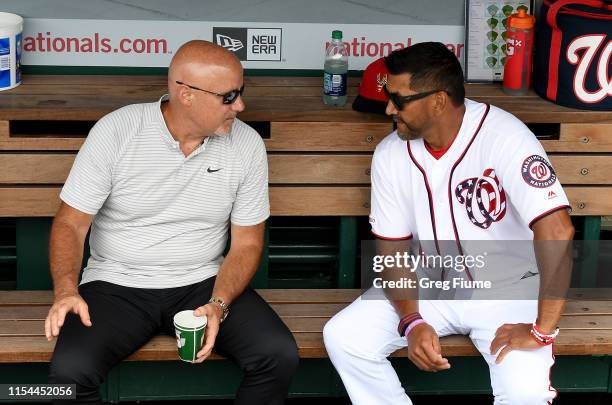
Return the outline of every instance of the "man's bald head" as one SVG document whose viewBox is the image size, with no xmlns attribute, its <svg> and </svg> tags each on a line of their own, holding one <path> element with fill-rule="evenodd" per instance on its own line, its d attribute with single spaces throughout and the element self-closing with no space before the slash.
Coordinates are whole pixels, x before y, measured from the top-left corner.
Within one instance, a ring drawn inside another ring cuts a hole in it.
<svg viewBox="0 0 612 405">
<path fill-rule="evenodd" d="M 202 40 L 192 40 L 182 45 L 177 51 L 171 61 L 168 74 L 169 84 L 171 84 L 178 80 L 187 82 L 195 78 L 212 73 L 219 68 L 227 69 L 242 74 L 242 65 L 235 55 L 224 48 L 210 42 Z"/>
<path fill-rule="evenodd" d="M 230 52 L 219 46 L 203 40 L 193 40 L 182 45 L 176 52 L 170 64 L 168 75 L 168 86 L 169 100 L 161 106 L 168 118 L 177 126 L 181 126 L 197 138 L 215 135 L 222 135 L 229 134 L 237 114 L 244 110 L 245 106 L 240 90 L 244 86 L 242 65 L 238 59 Z M 224 103 L 224 95 L 234 91 L 238 92 L 231 102 Z"/>
</svg>

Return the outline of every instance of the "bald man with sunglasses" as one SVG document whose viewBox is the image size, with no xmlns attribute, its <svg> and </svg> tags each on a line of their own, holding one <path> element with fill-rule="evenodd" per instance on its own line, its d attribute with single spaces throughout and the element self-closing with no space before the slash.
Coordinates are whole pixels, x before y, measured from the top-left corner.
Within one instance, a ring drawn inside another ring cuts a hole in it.
<svg viewBox="0 0 612 405">
<path fill-rule="evenodd" d="M 183 310 L 194 310 L 195 315 L 207 317 L 208 321 L 203 348 L 197 355 L 196 363 L 201 363 L 214 351 L 234 361 L 242 369 L 244 377 L 236 395 L 236 404 L 283 404 L 298 363 L 297 347 L 291 333 L 267 303 L 248 286 L 257 269 L 263 246 L 264 225 L 269 213 L 267 158 L 264 144 L 258 133 L 236 117 L 246 107 L 241 95 L 244 89 L 242 65 L 234 55 L 217 45 L 198 40 L 185 43 L 174 55 L 168 73 L 168 93 L 156 102 L 126 106 L 103 117 L 93 127 L 77 157 L 60 195 L 62 202 L 53 224 L 50 242 L 50 263 L 55 299 L 44 324 L 48 340 L 58 337 L 50 367 L 49 383 L 76 384 L 77 403 L 101 403 L 99 388 L 110 369 L 158 334 L 175 335 L 172 316 Z M 84 242 L 90 228 L 90 258 L 80 278 L 80 271 Z M 223 256 L 231 229 L 230 251 Z"/>
</svg>

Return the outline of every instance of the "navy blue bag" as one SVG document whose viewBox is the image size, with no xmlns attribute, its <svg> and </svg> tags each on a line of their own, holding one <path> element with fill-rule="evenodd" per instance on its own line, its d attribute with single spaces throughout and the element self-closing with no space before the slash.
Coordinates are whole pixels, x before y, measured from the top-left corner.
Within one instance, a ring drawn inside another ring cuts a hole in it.
<svg viewBox="0 0 612 405">
<path fill-rule="evenodd" d="M 544 0 L 538 20 L 536 34 L 536 48 L 534 74 L 534 89 L 541 96 L 557 104 L 574 108 L 597 110 L 612 110 L 612 81 L 610 75 L 612 71 L 611 65 L 612 43 L 612 1 L 588 0 Z"/>
</svg>

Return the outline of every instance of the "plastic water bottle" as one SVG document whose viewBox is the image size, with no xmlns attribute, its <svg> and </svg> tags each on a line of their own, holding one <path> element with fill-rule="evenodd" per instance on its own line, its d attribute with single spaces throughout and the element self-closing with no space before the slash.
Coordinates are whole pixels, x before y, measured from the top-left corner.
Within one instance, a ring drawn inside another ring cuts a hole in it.
<svg viewBox="0 0 612 405">
<path fill-rule="evenodd" d="M 334 30 L 332 33 L 332 39 L 325 52 L 324 71 L 324 79 L 323 100 L 326 105 L 339 106 L 344 106 L 347 99 L 347 87 L 348 55 L 342 40 L 342 31 Z"/>
<path fill-rule="evenodd" d="M 535 17 L 526 13 L 525 9 L 520 8 L 518 12 L 510 16 L 508 21 L 507 40 L 507 52 L 508 56 L 504 67 L 503 90 L 506 94 L 513 95 L 523 95 L 527 93 L 531 83 L 532 53 L 534 38 L 534 31 Z"/>
</svg>

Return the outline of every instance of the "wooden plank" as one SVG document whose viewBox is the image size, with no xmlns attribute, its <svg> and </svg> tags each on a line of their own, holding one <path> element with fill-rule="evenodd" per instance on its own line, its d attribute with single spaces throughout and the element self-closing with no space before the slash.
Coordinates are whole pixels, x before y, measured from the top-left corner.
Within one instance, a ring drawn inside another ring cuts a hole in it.
<svg viewBox="0 0 612 405">
<path fill-rule="evenodd" d="M 6 139 L 0 139 L 0 151 L 78 151 L 84 143 L 85 138 L 65 138 L 61 137 L 57 138 L 37 138 L 11 137 Z"/>
<path fill-rule="evenodd" d="M 66 179 L 74 161 L 76 154 L 0 154 L 0 184 L 63 184 Z"/>
<path fill-rule="evenodd" d="M 321 318 L 328 318 L 334 315 L 349 304 L 347 303 L 325 304 L 300 304 L 294 303 L 292 304 L 271 304 L 271 306 L 282 318 L 302 318 L 306 319 Z M 43 321 L 47 316 L 50 304 L 35 306 L 6 306 L 0 307 L 0 322 L 9 321 Z"/>
<path fill-rule="evenodd" d="M 322 309 L 327 305 L 341 305 L 350 303 L 361 295 L 361 289 L 258 289 L 257 292 L 269 303 L 279 308 L 289 305 L 297 307 L 314 307 L 320 304 Z M 612 288 L 571 288 L 568 295 L 569 300 L 566 306 L 565 313 L 570 315 L 583 314 L 593 315 L 602 314 L 612 314 Z M 53 291 L 0 291 L 0 307 L 37 306 L 50 306 L 53 301 Z M 313 310 L 318 315 L 326 315 L 323 312 L 319 313 Z M 285 315 L 294 313 L 286 311 Z"/>
<path fill-rule="evenodd" d="M 272 215 L 283 216 L 350 216 L 369 215 L 370 196 L 369 187 L 270 187 L 270 202 Z"/>
<path fill-rule="evenodd" d="M 44 336 L 44 320 L 0 320 L 0 337 L 11 336 Z M 315 333 L 322 333 L 324 325 L 329 321 L 329 317 L 281 317 L 282 320 L 293 333 L 300 333 L 304 332 Z"/>
<path fill-rule="evenodd" d="M 17 336 L 35 336 L 44 337 L 44 320 L 0 320 L 0 337 Z"/>
<path fill-rule="evenodd" d="M 0 307 L 7 306 L 36 305 L 51 305 L 53 301 L 53 292 L 49 290 L 39 291 L 21 291 L 9 290 L 7 291 L 0 291 Z"/>
<path fill-rule="evenodd" d="M 4 92 L 0 102 L 0 119 L 81 119 L 94 120 L 111 111 L 130 103 L 154 101 L 165 89 L 166 80 L 164 76 L 39 76 L 25 75 L 23 84 L 15 89 Z M 388 122 L 387 118 L 371 114 L 358 113 L 351 110 L 352 95 L 361 79 L 349 78 L 349 100 L 344 108 L 335 108 L 324 106 L 320 94 L 322 86 L 320 77 L 303 78 L 291 77 L 246 77 L 245 81 L 247 110 L 241 115 L 242 119 L 264 121 L 299 121 L 376 122 Z M 612 121 L 610 112 L 577 110 L 559 106 L 538 97 L 532 92 L 523 97 L 510 97 L 503 95 L 499 84 L 478 85 L 468 84 L 466 88 L 467 95 L 475 100 L 494 104 L 512 113 L 525 122 L 543 123 L 548 122 L 587 122 Z"/>
<path fill-rule="evenodd" d="M 22 306 L 16 307 L 4 306 L 0 306 L 0 321 L 11 320 L 44 320 L 49 312 L 50 305 L 42 305 L 38 306 Z"/>
<path fill-rule="evenodd" d="M 544 148 L 549 152 L 593 152 L 600 153 L 612 151 L 612 123 L 561 123 L 560 130 L 559 140 L 555 140 L 543 141 Z"/>
<path fill-rule="evenodd" d="M 572 215 L 608 215 L 612 213 L 612 188 L 606 187 L 571 187 L 564 187 L 564 188 L 572 208 Z"/>
<path fill-rule="evenodd" d="M 371 155 L 302 155 L 268 154 L 269 166 L 269 180 L 271 184 L 370 184 L 370 177 Z"/>
<path fill-rule="evenodd" d="M 271 184 L 370 184 L 370 167 L 371 155 L 303 155 L 269 154 L 269 180 Z M 76 154 L 59 154 L 55 153 L 41 154 L 6 153 L 0 155 L 0 184 L 64 184 L 73 163 Z"/>
<path fill-rule="evenodd" d="M 564 186 L 573 184 L 580 185 L 601 185 L 612 184 L 612 178 L 609 173 L 612 173 L 612 156 L 590 155 L 565 155 L 551 155 L 550 160 L 560 181 Z M 610 133 L 612 134 L 612 128 Z"/>
<path fill-rule="evenodd" d="M 272 186 L 270 189 L 271 215 L 282 216 L 365 216 L 369 214 L 369 187 L 362 186 L 340 187 L 308 187 Z M 0 191 L 0 217 L 49 217 L 54 216 L 59 206 L 59 187 L 2 187 Z M 612 187 L 585 187 L 569 186 L 565 188 L 573 210 L 572 215 L 610 215 L 612 211 Z"/>
<path fill-rule="evenodd" d="M 5 120 L 4 121 L 0 121 L 0 140 L 4 139 L 9 137 L 10 130 L 9 125 L 9 121 Z"/>
<path fill-rule="evenodd" d="M 142 95 L 125 93 L 120 95 L 105 94 L 91 95 L 74 95 L 70 96 L 56 95 L 25 95 L 7 94 L 0 98 L 0 120 L 97 120 L 108 113 L 128 104 L 149 102 L 156 101 Z M 278 96 L 251 96 L 247 94 L 244 98 L 247 109 L 239 114 L 239 118 L 244 121 L 319 121 L 352 123 L 357 122 L 377 122 L 390 123 L 389 118 L 379 114 L 366 114 L 355 111 L 351 109 L 352 96 L 344 107 L 333 107 L 324 105 L 320 96 L 307 96 L 298 98 L 291 96 L 282 97 Z"/>
<path fill-rule="evenodd" d="M 579 329 L 564 331 L 560 334 L 554 347 L 556 355 L 612 355 L 612 331 L 608 330 L 598 331 L 597 335 L 591 334 Z M 49 362 L 55 341 L 47 342 L 44 337 L 0 337 L 0 363 Z M 172 337 L 164 336 L 157 336 L 127 359 L 130 361 L 173 361 L 177 360 L 176 342 Z M 322 358 L 327 357 L 324 347 L 321 333 L 304 332 L 295 334 L 301 358 Z M 444 356 L 473 356 L 479 354 L 467 337 L 455 335 L 441 338 L 442 351 Z M 393 357 L 406 357 L 406 350 L 402 349 L 394 353 Z M 221 359 L 219 355 L 214 355 L 210 360 Z"/>
<path fill-rule="evenodd" d="M 293 304 L 276 304 L 272 303 L 271 308 L 281 317 L 305 318 L 326 317 L 331 317 L 348 305 L 348 303 L 309 304 L 291 303 Z M 36 320 L 44 320 L 51 305 L 49 304 L 35 306 L 31 305 L 9 306 L 0 307 L 0 321 L 19 320 L 27 321 Z"/>
<path fill-rule="evenodd" d="M 268 303 L 275 304 L 299 303 L 304 304 L 350 303 L 359 296 L 361 290 L 357 289 L 258 289 L 256 290 Z M 53 295 L 52 291 L 0 291 L 0 307 L 5 306 L 36 305 L 51 305 L 53 301 Z"/>
<path fill-rule="evenodd" d="M 5 94 L 0 100 L 0 120 L 15 119 L 88 120 L 96 120 L 106 114 L 127 104 L 154 101 L 150 98 L 137 94 L 114 95 L 102 93 L 98 95 L 73 95 L 68 97 L 60 95 L 31 95 Z M 238 116 L 245 121 L 307 121 L 319 122 L 323 121 L 351 123 L 366 122 L 389 122 L 389 118 L 381 115 L 359 113 L 351 109 L 352 95 L 344 107 L 336 108 L 323 105 L 321 96 L 306 96 L 302 97 L 286 96 L 251 96 L 247 93 L 245 97 L 247 109 Z M 490 102 L 511 113 L 524 122 L 529 123 L 559 123 L 606 122 L 611 121 L 610 113 L 605 111 L 594 111 L 576 110 L 556 105 L 540 99 L 526 100 L 522 98 L 513 99 L 507 98 L 476 97 L 475 101 Z"/>
<path fill-rule="evenodd" d="M 51 86 L 43 84 L 31 84 L 27 86 L 22 86 L 14 93 L 22 96 L 52 96 L 60 91 L 63 96 L 77 96 L 102 94 L 115 96 L 121 96 L 128 92 L 150 101 L 158 100 L 162 95 L 168 92 L 165 81 L 163 84 L 147 85 L 136 84 L 130 85 L 113 86 L 96 84 L 94 85 L 74 85 L 68 86 L 58 89 L 58 85 Z M 288 97 L 318 97 L 322 95 L 322 79 L 319 79 L 321 83 L 320 87 L 312 85 L 308 86 L 280 86 L 260 85 L 256 86 L 250 85 L 245 80 L 245 97 L 248 101 L 249 98 L 265 96 Z M 358 93 L 358 88 L 356 84 L 347 88 L 347 95 L 354 98 Z"/>
<path fill-rule="evenodd" d="M 276 304 L 272 303 L 271 306 L 281 317 L 331 317 L 347 306 L 350 302 L 343 303 L 310 304 L 290 303 Z M 50 303 L 40 306 L 17 304 L 12 304 L 11 307 L 0 307 L 0 320 L 12 320 L 16 319 L 31 320 L 40 320 L 46 317 Z M 612 306 L 609 301 L 568 301 L 563 316 L 569 316 L 612 315 Z"/>
<path fill-rule="evenodd" d="M 53 217 L 59 207 L 59 196 L 60 188 L 55 187 L 43 188 L 18 188 L 10 187 L 8 188 L 0 188 L 0 217 Z"/>
<path fill-rule="evenodd" d="M 607 315 L 580 315 L 572 316 L 568 315 L 562 316 L 558 326 L 564 331 L 572 329 L 578 329 L 587 331 L 596 330 L 612 330 L 612 313 Z M 301 326 L 301 324 L 295 326 Z"/>
<path fill-rule="evenodd" d="M 597 334 L 603 330 L 612 331 L 612 315 L 606 315 L 602 316 L 592 315 L 586 316 L 582 315 L 580 316 L 563 316 L 560 321 L 559 326 L 565 334 L 569 330 L 581 330 L 587 333 L 593 333 Z M 2 320 L 0 323 L 0 337 L 5 336 L 44 336 L 44 320 Z M 324 325 L 327 323 L 330 317 L 321 316 L 317 317 L 303 317 L 281 316 L 282 320 L 291 331 L 293 333 L 322 333 Z"/>
<path fill-rule="evenodd" d="M 385 123 L 357 123 L 335 122 L 331 123 L 323 122 L 272 122 L 270 139 L 265 139 L 267 150 L 272 151 L 357 151 L 368 152 L 373 151 L 376 144 L 393 130 L 391 122 Z"/>
<path fill-rule="evenodd" d="M 370 184 L 370 175 L 371 155 L 296 154 L 270 153 L 268 157 L 269 165 L 269 180 L 271 184 Z M 63 184 L 72 166 L 76 154 L 56 153 L 41 154 L 7 153 L 0 155 L 0 184 Z M 565 185 L 603 185 L 612 184 L 612 179 L 609 175 L 612 171 L 612 156 L 571 155 L 563 154 L 550 157 L 560 181 Z"/>
<path fill-rule="evenodd" d="M 305 318 L 322 317 L 332 317 L 346 307 L 350 303 L 337 303 L 317 304 L 286 303 L 282 304 L 271 304 L 272 309 L 281 317 L 290 317 L 297 318 L 301 317 Z"/>
<path fill-rule="evenodd" d="M 589 302 L 596 300 L 603 300 L 612 301 L 612 288 L 572 288 L 569 290 L 568 299 Z M 612 305 L 610 302 L 609 305 Z"/>
<path fill-rule="evenodd" d="M 293 303 L 307 303 L 311 304 L 316 303 L 350 303 L 361 294 L 361 290 L 357 289 L 260 289 L 256 290 L 267 302 L 276 304 Z"/>
<path fill-rule="evenodd" d="M 612 316 L 612 304 L 608 301 L 568 301 L 565 308 L 564 312 L 564 316 L 592 315 L 605 315 Z"/>
</svg>

